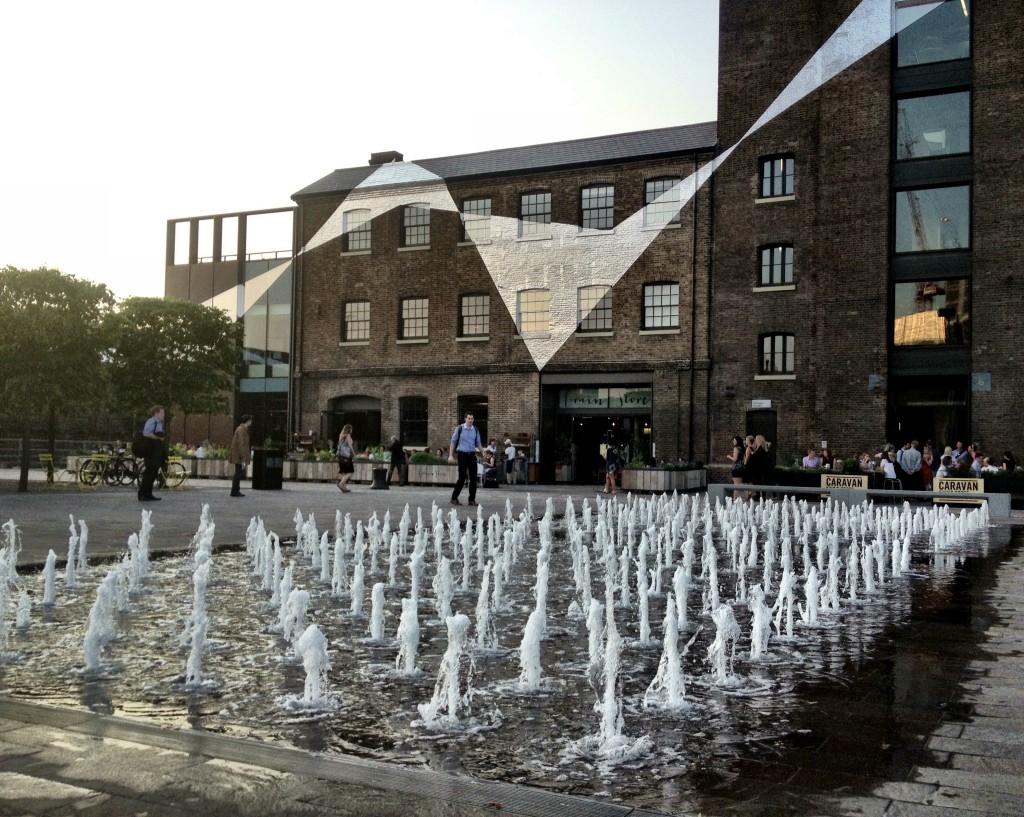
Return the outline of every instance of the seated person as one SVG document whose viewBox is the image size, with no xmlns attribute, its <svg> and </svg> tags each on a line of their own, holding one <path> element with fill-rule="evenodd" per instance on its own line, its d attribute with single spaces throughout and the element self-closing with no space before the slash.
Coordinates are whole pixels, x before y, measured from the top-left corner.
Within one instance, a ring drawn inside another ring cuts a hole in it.
<svg viewBox="0 0 1024 817">
<path fill-rule="evenodd" d="M 896 461 L 895 452 L 890 451 L 885 453 L 881 460 L 881 468 L 884 474 L 885 480 L 894 480 L 899 479 L 896 468 Z"/>
<path fill-rule="evenodd" d="M 810 447 L 807 454 L 802 461 L 803 467 L 809 469 L 815 469 L 821 467 L 822 463 L 817 454 L 816 449 Z"/>
<path fill-rule="evenodd" d="M 1001 469 L 994 464 L 990 456 L 981 457 L 983 463 L 979 473 L 999 473 Z"/>
<path fill-rule="evenodd" d="M 948 454 L 944 454 L 941 459 L 941 463 L 935 474 L 936 477 L 948 477 L 950 474 L 950 470 L 953 465 L 953 460 L 952 456 Z"/>
</svg>

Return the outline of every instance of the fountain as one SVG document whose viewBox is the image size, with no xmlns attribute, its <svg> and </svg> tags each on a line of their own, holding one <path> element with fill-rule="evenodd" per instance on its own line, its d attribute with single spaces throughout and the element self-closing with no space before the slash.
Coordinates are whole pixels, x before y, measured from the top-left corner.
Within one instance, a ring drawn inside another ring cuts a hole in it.
<svg viewBox="0 0 1024 817">
<path fill-rule="evenodd" d="M 666 767 L 719 763 L 713 744 L 717 735 L 770 734 L 781 713 L 801 705 L 797 689 L 825 675 L 836 654 L 867 655 L 875 638 L 907 614 L 907 589 L 926 569 L 904 570 L 908 552 L 936 554 L 933 569 L 945 570 L 967 537 L 983 542 L 985 515 L 830 504 L 725 501 L 712 507 L 701 497 L 627 498 L 600 500 L 588 522 L 583 508 L 556 519 L 550 505 L 535 523 L 530 510 L 471 520 L 472 536 L 445 524 L 440 510 L 419 518 L 413 537 L 408 509 L 397 529 L 336 515 L 333 536 L 312 538 L 313 520 L 302 519 L 303 539 L 283 543 L 255 517 L 245 533 L 246 552 L 218 551 L 216 592 L 205 595 L 212 564 L 212 521 L 205 517 L 187 555 L 154 560 L 148 581 L 142 582 L 143 530 L 129 539 L 126 559 L 104 579 L 83 574 L 67 603 L 19 607 L 17 623 L 45 614 L 48 626 L 14 631 L 1 619 L 4 637 L 18 646 L 17 661 L 0 649 L 6 689 L 60 702 L 85 683 L 65 658 L 67 641 L 85 644 L 85 676 L 117 706 L 160 700 L 162 710 L 195 706 L 191 694 L 217 688 L 217 704 L 194 717 L 198 727 L 333 746 L 348 744 L 395 763 L 440 763 L 456 754 L 466 773 L 516 780 L 534 769 L 562 791 L 592 791 L 597 777 L 612 790 L 647 785 Z M 449 555 L 461 558 L 463 583 L 478 589 L 474 615 L 444 615 L 448 638 L 421 638 L 417 606 L 450 613 L 455 595 Z M 184 684 L 151 677 L 168 655 L 167 622 L 177 621 L 192 600 Z M 388 580 L 372 584 L 370 621 L 349 613 L 361 610 L 367 538 L 372 549 L 388 544 Z M 287 718 L 288 711 L 330 711 L 329 681 L 353 692 L 340 717 Z M 51 552 L 40 580 L 44 604 L 56 580 L 56 555 Z M 437 676 L 430 702 L 415 705 L 423 685 L 421 668 Z M 125 586 L 132 592 L 131 610 L 117 614 L 132 637 L 115 639 L 115 613 L 128 607 Z M 83 596 L 94 590 L 97 598 L 87 622 L 83 621 Z M 522 633 L 518 651 L 501 648 L 499 639 Z M 328 638 L 346 658 L 332 663 L 327 654 Z M 207 651 L 210 629 L 230 634 Z M 595 710 L 596 733 L 588 735 L 584 713 Z M 410 586 L 398 588 L 399 568 L 409 567 Z M 297 684 L 299 659 L 306 671 L 305 692 Z M 218 677 L 215 685 L 206 675 L 204 655 Z M 591 584 L 604 581 L 603 605 Z M 772 623 L 780 637 L 768 652 Z M 283 659 L 278 636 L 292 643 Z M 671 579 L 658 595 L 660 571 Z M 16 603 L 7 585 L 5 610 Z M 500 707 L 505 718 L 483 715 Z M 804 626 L 793 627 L 797 608 Z"/>
</svg>

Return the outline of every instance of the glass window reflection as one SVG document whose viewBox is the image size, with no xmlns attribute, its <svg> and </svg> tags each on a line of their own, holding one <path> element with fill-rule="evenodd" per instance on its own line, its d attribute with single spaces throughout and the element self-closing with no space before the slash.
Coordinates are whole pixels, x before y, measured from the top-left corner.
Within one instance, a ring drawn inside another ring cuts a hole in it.
<svg viewBox="0 0 1024 817">
<path fill-rule="evenodd" d="M 894 303 L 894 330 L 893 341 L 896 346 L 927 345 L 967 345 L 970 341 L 970 283 L 968 279 L 904 282 L 895 284 Z"/>
<path fill-rule="evenodd" d="M 921 158 L 944 155 L 970 153 L 970 91 L 958 92 L 897 100 L 896 133 L 895 148 L 897 160 Z"/>
<path fill-rule="evenodd" d="M 970 188 L 966 186 L 948 187 L 899 191 L 896 195 L 896 221 L 895 252 L 900 253 L 934 251 L 969 248 L 970 244 Z"/>
<path fill-rule="evenodd" d="M 931 2 L 919 0 L 896 0 L 895 11 L 897 34 L 897 58 L 899 67 L 970 58 L 971 0 L 945 0 L 941 2 Z"/>
</svg>

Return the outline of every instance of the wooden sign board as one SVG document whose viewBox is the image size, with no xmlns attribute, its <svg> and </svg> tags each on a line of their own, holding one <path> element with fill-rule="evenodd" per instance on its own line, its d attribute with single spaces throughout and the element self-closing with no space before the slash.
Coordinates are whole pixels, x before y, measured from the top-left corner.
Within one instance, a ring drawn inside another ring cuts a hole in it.
<svg viewBox="0 0 1024 817">
<path fill-rule="evenodd" d="M 961 504 L 980 505 L 982 500 L 973 500 L 966 498 L 971 494 L 984 493 L 984 480 L 979 478 L 941 477 L 936 477 L 933 481 L 933 491 L 940 492 L 952 492 L 966 495 L 963 500 L 948 497 L 936 498 L 932 502 L 942 504 Z"/>
<path fill-rule="evenodd" d="M 868 488 L 868 477 L 865 475 L 859 475 L 835 474 L 821 473 L 821 488 L 828 488 L 860 489 L 865 490 Z"/>
</svg>

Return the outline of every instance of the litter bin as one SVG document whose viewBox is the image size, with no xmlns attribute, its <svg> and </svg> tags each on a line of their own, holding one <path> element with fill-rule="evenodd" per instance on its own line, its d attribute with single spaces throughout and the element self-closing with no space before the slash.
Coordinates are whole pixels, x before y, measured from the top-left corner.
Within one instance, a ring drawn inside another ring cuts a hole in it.
<svg viewBox="0 0 1024 817">
<path fill-rule="evenodd" d="M 282 490 L 284 450 L 259 448 L 253 450 L 253 457 L 252 488 L 264 490 Z"/>
</svg>

